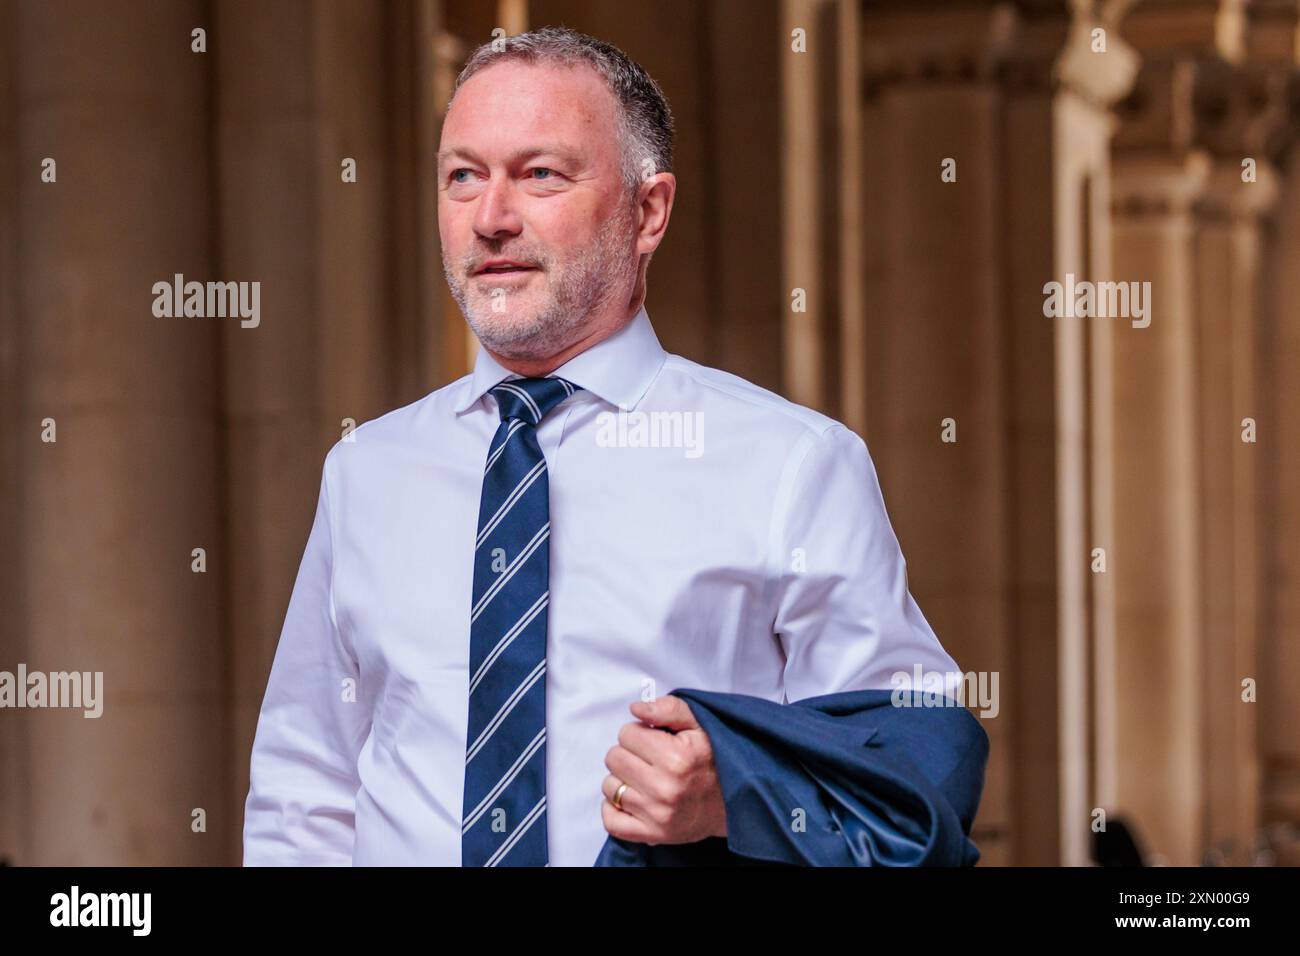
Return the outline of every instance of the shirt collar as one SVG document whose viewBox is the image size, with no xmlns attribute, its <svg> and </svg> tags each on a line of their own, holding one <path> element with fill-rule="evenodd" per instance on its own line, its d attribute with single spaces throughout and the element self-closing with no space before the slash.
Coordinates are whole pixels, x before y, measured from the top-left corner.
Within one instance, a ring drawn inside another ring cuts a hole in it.
<svg viewBox="0 0 1300 956">
<path fill-rule="evenodd" d="M 646 310 L 643 305 L 630 322 L 617 332 L 575 356 L 548 374 L 563 378 L 612 404 L 631 411 L 644 395 L 665 361 L 666 355 L 651 324 Z M 503 379 L 522 377 L 501 366 L 480 344 L 473 372 L 465 381 L 454 410 L 458 414 L 466 410 Z"/>
</svg>

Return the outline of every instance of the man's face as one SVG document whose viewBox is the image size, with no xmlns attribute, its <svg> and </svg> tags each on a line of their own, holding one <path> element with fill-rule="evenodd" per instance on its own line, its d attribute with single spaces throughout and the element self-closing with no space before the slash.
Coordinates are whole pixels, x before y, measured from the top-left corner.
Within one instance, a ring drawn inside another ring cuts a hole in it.
<svg viewBox="0 0 1300 956">
<path fill-rule="evenodd" d="M 457 93 L 444 123 L 439 154 L 439 224 L 444 270 L 452 294 L 481 343 L 491 351 L 510 358 L 540 359 L 555 355 L 579 339 L 628 301 L 637 273 L 635 208 L 621 177 L 616 100 L 594 70 L 506 62 L 489 67 L 468 80 Z"/>
</svg>

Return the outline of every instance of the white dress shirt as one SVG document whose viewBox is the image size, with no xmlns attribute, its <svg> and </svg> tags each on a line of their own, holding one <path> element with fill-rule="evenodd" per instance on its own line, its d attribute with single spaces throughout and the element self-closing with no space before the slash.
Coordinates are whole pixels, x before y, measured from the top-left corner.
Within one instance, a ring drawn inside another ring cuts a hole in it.
<svg viewBox="0 0 1300 956">
<path fill-rule="evenodd" d="M 842 424 L 735 376 L 663 351 L 643 307 L 628 326 L 552 372 L 583 388 L 549 414 L 537 429 L 550 483 L 549 631 L 546 666 L 548 860 L 554 865 L 591 866 L 607 837 L 600 813 L 605 755 L 632 716 L 627 705 L 687 687 L 787 701 L 847 690 L 890 687 L 895 673 L 958 671 L 909 594 L 904 563 L 864 441 Z M 473 373 L 359 427 L 326 454 L 315 517 L 288 607 L 256 730 L 244 831 L 244 864 L 459 865 L 466 738 L 472 563 L 486 450 L 501 420 L 490 388 L 511 374 L 480 348 Z"/>
</svg>

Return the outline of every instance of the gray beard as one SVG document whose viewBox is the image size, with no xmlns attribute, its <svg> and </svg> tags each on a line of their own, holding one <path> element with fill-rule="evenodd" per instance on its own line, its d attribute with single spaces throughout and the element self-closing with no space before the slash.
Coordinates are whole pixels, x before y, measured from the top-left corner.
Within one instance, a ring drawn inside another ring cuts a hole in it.
<svg viewBox="0 0 1300 956">
<path fill-rule="evenodd" d="M 444 256 L 444 271 L 451 294 L 481 345 L 501 356 L 518 359 L 541 359 L 557 354 L 582 337 L 591 317 L 605 311 L 615 296 L 633 285 L 638 264 L 626 254 L 631 241 L 631 209 L 624 205 L 620 215 L 607 220 L 591 244 L 572 260 L 559 265 L 546 256 L 519 256 L 536 263 L 550 281 L 551 298 L 534 317 L 510 313 L 510 290 L 497 300 L 489 296 L 476 296 L 477 307 L 471 307 L 467 269 L 452 270 Z M 494 305 L 504 300 L 505 308 L 495 312 Z"/>
</svg>

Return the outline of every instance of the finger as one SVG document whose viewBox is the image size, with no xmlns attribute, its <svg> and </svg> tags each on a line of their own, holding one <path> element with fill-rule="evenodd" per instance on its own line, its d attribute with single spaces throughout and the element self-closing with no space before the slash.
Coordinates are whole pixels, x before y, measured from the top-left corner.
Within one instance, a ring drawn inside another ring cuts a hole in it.
<svg viewBox="0 0 1300 956">
<path fill-rule="evenodd" d="M 631 722 L 621 727 L 617 738 L 620 745 L 653 766 L 662 767 L 676 763 L 681 746 L 673 735 L 663 730 L 649 727 L 641 723 Z"/>
<path fill-rule="evenodd" d="M 652 701 L 635 701 L 630 706 L 631 712 L 639 719 L 653 726 L 671 730 L 691 729 L 700 727 L 686 701 L 671 694 Z"/>
<path fill-rule="evenodd" d="M 652 843 L 659 842 L 661 838 L 656 828 L 633 816 L 616 809 L 608 800 L 603 800 L 601 806 L 602 822 L 606 830 L 611 836 L 637 843 Z"/>
<path fill-rule="evenodd" d="M 620 745 L 614 747 L 607 753 L 605 763 L 608 770 L 622 781 L 628 783 L 630 789 L 636 789 L 643 798 L 641 802 L 643 806 L 656 802 L 661 803 L 665 802 L 665 784 L 667 775 L 658 772 L 643 759 Z"/>
<path fill-rule="evenodd" d="M 649 819 L 644 815 L 645 802 L 641 794 L 628 783 L 616 809 L 644 819 Z M 609 773 L 602 782 L 601 791 L 607 801 L 613 805 L 618 789 L 626 783 L 615 775 Z"/>
</svg>

